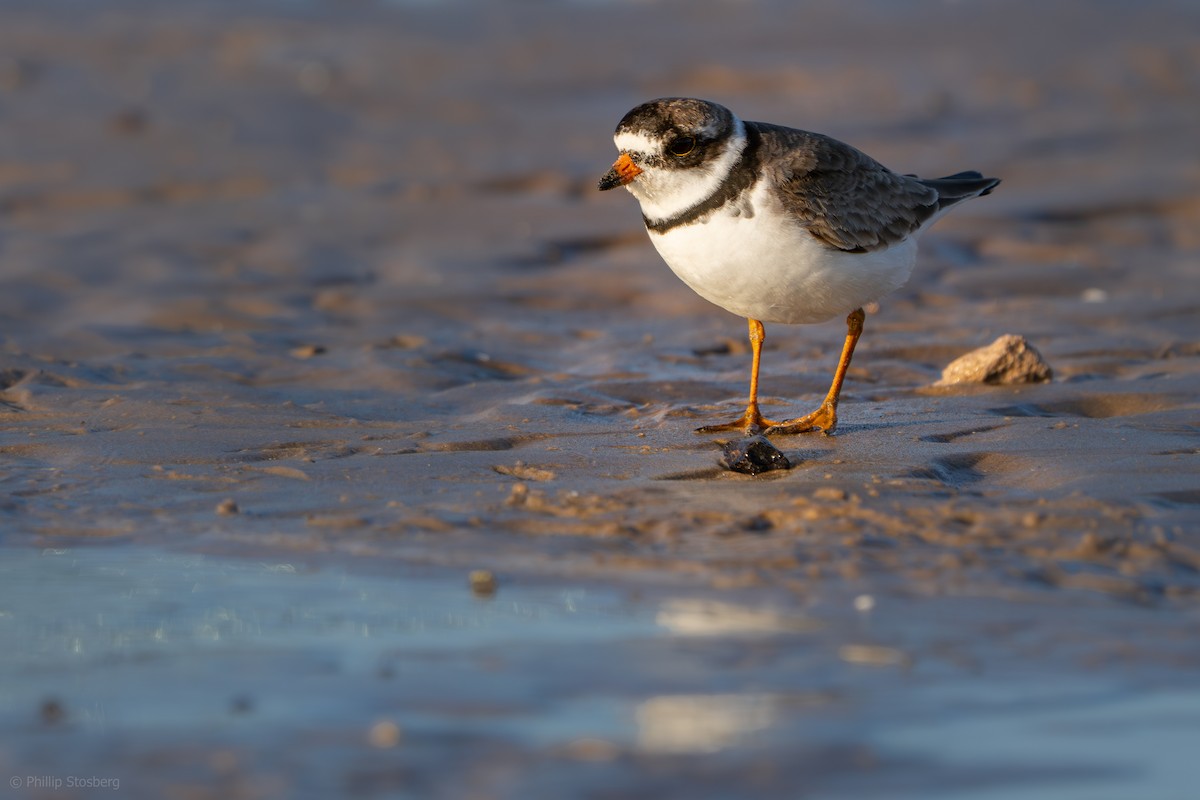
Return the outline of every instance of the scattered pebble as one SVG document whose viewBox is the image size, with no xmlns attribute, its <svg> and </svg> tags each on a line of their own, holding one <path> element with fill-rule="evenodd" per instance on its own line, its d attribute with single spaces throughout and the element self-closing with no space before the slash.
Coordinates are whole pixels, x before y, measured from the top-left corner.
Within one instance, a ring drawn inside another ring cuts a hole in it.
<svg viewBox="0 0 1200 800">
<path fill-rule="evenodd" d="M 758 435 L 729 442 L 723 446 L 721 465 L 732 471 L 752 475 L 774 470 L 790 469 L 792 465 L 785 455 L 781 452 L 764 436 Z"/>
<path fill-rule="evenodd" d="M 64 722 L 66 718 L 66 710 L 60 701 L 55 698 L 46 698 L 41 704 L 39 708 L 39 715 L 42 722 L 48 725 L 54 725 Z"/>
<path fill-rule="evenodd" d="M 473 570 L 469 575 L 469 583 L 472 593 L 479 597 L 491 597 L 496 593 L 498 586 L 498 582 L 494 573 L 489 570 Z"/>
<path fill-rule="evenodd" d="M 526 504 L 529 498 L 529 489 L 526 483 L 518 483 L 513 485 L 508 498 L 505 501 L 505 505 L 512 506 L 522 506 Z"/>
<path fill-rule="evenodd" d="M 427 340 L 424 336 L 409 334 L 397 334 L 384 341 L 378 343 L 374 346 L 381 349 L 387 349 L 392 348 L 409 350 L 413 349 L 417 349 L 427 344 Z"/>
<path fill-rule="evenodd" d="M 891 666 L 904 664 L 908 662 L 908 657 L 898 649 L 877 645 L 852 644 L 843 646 L 838 650 L 839 658 L 848 663 L 875 666 Z"/>
<path fill-rule="evenodd" d="M 370 745 L 380 749 L 389 749 L 398 745 L 402 738 L 402 730 L 396 723 L 390 720 L 382 720 L 372 725 L 368 732 L 367 738 Z"/>
<path fill-rule="evenodd" d="M 290 479 L 304 481 L 308 481 L 309 477 L 306 473 L 297 468 L 278 465 L 253 468 L 260 472 Z"/>
<path fill-rule="evenodd" d="M 216 514 L 224 516 L 230 516 L 240 514 L 240 509 L 237 503 L 232 498 L 226 498 L 219 503 L 216 508 Z"/>
<path fill-rule="evenodd" d="M 498 473 L 518 478 L 522 480 L 537 481 L 548 481 L 556 479 L 556 473 L 552 470 L 529 466 L 518 460 L 514 465 L 494 465 L 493 470 Z"/>
<path fill-rule="evenodd" d="M 306 359 L 323 354 L 328 350 L 324 345 L 307 344 L 293 348 L 289 353 L 294 357 L 300 359 Z"/>
<path fill-rule="evenodd" d="M 813 493 L 813 498 L 817 500 L 832 501 L 836 502 L 847 500 L 847 492 L 841 488 L 830 486 L 816 488 Z"/>
<path fill-rule="evenodd" d="M 1052 377 L 1052 370 L 1039 353 L 1024 337 L 1008 334 L 998 338 L 989 346 L 975 350 L 955 360 L 944 369 L 941 379 L 934 385 L 941 386 L 972 383 L 1003 384 L 1032 383 L 1049 381 Z"/>
<path fill-rule="evenodd" d="M 1094 532 L 1089 531 L 1082 534 L 1079 539 L 1073 554 L 1074 557 L 1084 559 L 1090 559 L 1099 557 L 1110 548 L 1111 543 L 1105 540 Z"/>
<path fill-rule="evenodd" d="M 771 516 L 761 513 L 754 515 L 745 521 L 742 526 L 743 530 L 759 533 L 767 532 L 773 529 L 775 526 Z"/>
<path fill-rule="evenodd" d="M 876 603 L 875 598 L 871 595 L 863 594 L 854 598 L 853 605 L 854 609 L 861 613 L 866 613 L 873 610 Z"/>
</svg>

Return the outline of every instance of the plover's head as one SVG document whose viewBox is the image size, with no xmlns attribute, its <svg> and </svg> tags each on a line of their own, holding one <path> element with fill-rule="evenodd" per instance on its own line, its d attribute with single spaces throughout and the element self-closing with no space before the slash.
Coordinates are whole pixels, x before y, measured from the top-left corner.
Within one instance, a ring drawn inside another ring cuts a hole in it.
<svg viewBox="0 0 1200 800">
<path fill-rule="evenodd" d="M 628 112 L 618 124 L 613 138 L 621 155 L 599 183 L 601 191 L 624 185 L 639 200 L 644 215 L 651 220 L 665 219 L 702 201 L 714 193 L 729 173 L 745 145 L 745 131 L 742 122 L 726 108 L 708 101 L 688 98 L 664 98 L 645 103 Z"/>
</svg>

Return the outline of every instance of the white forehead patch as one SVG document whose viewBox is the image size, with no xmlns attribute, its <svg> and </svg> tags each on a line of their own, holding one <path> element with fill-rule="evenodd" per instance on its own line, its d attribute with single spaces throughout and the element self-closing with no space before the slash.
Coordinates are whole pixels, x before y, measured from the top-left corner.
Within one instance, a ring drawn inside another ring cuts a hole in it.
<svg viewBox="0 0 1200 800">
<path fill-rule="evenodd" d="M 628 131 L 624 131 L 614 135 L 614 141 L 618 150 L 622 152 L 635 152 L 647 154 L 656 154 L 660 151 L 661 143 L 657 140 L 640 133 Z"/>
</svg>

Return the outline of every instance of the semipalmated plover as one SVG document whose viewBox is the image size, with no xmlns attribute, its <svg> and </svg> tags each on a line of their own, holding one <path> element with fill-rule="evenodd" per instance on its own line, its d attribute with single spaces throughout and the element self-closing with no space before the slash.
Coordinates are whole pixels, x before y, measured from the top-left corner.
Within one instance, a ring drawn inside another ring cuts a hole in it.
<svg viewBox="0 0 1200 800">
<path fill-rule="evenodd" d="M 824 135 L 775 125 L 742 120 L 719 104 L 692 98 L 664 98 L 642 104 L 623 116 L 613 136 L 620 156 L 599 183 L 601 191 L 624 185 L 638 200 L 650 239 L 671 270 L 702 297 L 748 320 L 752 359 L 748 407 L 734 422 L 700 428 L 699 432 L 793 433 L 834 430 L 839 393 L 864 323 L 863 306 L 904 285 L 914 266 L 918 234 L 956 203 L 989 193 L 1000 181 L 969 171 L 933 180 L 894 173 L 857 149 Z M 819 408 L 804 416 L 776 423 L 763 417 L 758 407 L 758 377 L 765 322 L 816 323 L 847 313 L 848 332 L 830 390 Z"/>
</svg>

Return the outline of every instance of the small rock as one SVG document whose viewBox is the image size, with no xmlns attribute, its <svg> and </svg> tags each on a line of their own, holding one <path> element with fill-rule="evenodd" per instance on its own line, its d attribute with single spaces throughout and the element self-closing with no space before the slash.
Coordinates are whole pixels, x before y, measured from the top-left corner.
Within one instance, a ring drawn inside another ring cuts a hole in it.
<svg viewBox="0 0 1200 800">
<path fill-rule="evenodd" d="M 724 445 L 721 465 L 730 470 L 745 474 L 754 475 L 773 470 L 790 469 L 792 465 L 785 455 L 781 452 L 764 436 L 757 435 L 730 442 Z"/>
<path fill-rule="evenodd" d="M 494 574 L 489 570 L 481 569 L 472 571 L 469 575 L 469 583 L 472 593 L 479 597 L 489 597 L 495 594 L 498 587 L 498 582 Z"/>
<path fill-rule="evenodd" d="M 43 723 L 50 725 L 55 725 L 64 722 L 67 716 L 65 708 L 57 698 L 50 697 L 43 700 L 39 708 L 39 715 Z"/>
<path fill-rule="evenodd" d="M 552 470 L 529 466 L 518 460 L 515 465 L 494 465 L 493 470 L 498 473 L 515 477 L 522 480 L 535 481 L 550 481 L 556 479 L 556 473 Z"/>
<path fill-rule="evenodd" d="M 774 523 L 770 516 L 761 513 L 753 516 L 746 520 L 742 526 L 743 530 L 750 532 L 761 533 L 768 532 L 774 528 Z"/>
<path fill-rule="evenodd" d="M 908 663 L 910 659 L 904 652 L 891 647 L 869 644 L 849 644 L 839 648 L 838 655 L 844 661 L 851 664 L 875 666 L 887 666 L 904 665 Z"/>
<path fill-rule="evenodd" d="M 855 610 L 861 613 L 867 613 L 873 610 L 876 604 L 875 598 L 871 595 L 867 594 L 863 594 L 855 597 L 853 602 L 853 606 Z"/>
<path fill-rule="evenodd" d="M 216 508 L 216 512 L 218 515 L 227 516 L 237 515 L 240 511 L 238 504 L 232 498 L 228 498 L 221 501 Z"/>
<path fill-rule="evenodd" d="M 294 358 L 301 359 L 308 359 L 326 353 L 327 349 L 325 346 L 316 344 L 305 344 L 294 348 L 289 352 Z"/>
<path fill-rule="evenodd" d="M 1087 532 L 1081 536 L 1073 554 L 1075 557 L 1087 559 L 1100 557 L 1106 550 L 1111 548 L 1111 542 L 1106 541 L 1099 536 L 1094 532 Z"/>
<path fill-rule="evenodd" d="M 517 483 L 512 486 L 509 497 L 505 501 L 505 505 L 510 506 L 522 506 L 526 505 L 529 499 L 529 489 L 526 483 Z"/>
<path fill-rule="evenodd" d="M 378 749 L 389 749 L 398 745 L 403 737 L 403 730 L 393 720 L 382 720 L 372 725 L 368 731 L 367 737 L 369 744 Z"/>
<path fill-rule="evenodd" d="M 1052 370 L 1039 353 L 1024 337 L 1010 334 L 1000 337 L 990 345 L 971 352 L 955 360 L 944 369 L 941 379 L 935 383 L 936 387 L 968 383 L 1007 384 L 1044 382 L 1052 379 Z"/>
<path fill-rule="evenodd" d="M 396 334 L 388 339 L 378 343 L 374 346 L 380 349 L 389 349 L 393 348 L 407 350 L 417 349 L 427 344 L 426 338 L 420 335 L 406 334 Z"/>
</svg>

